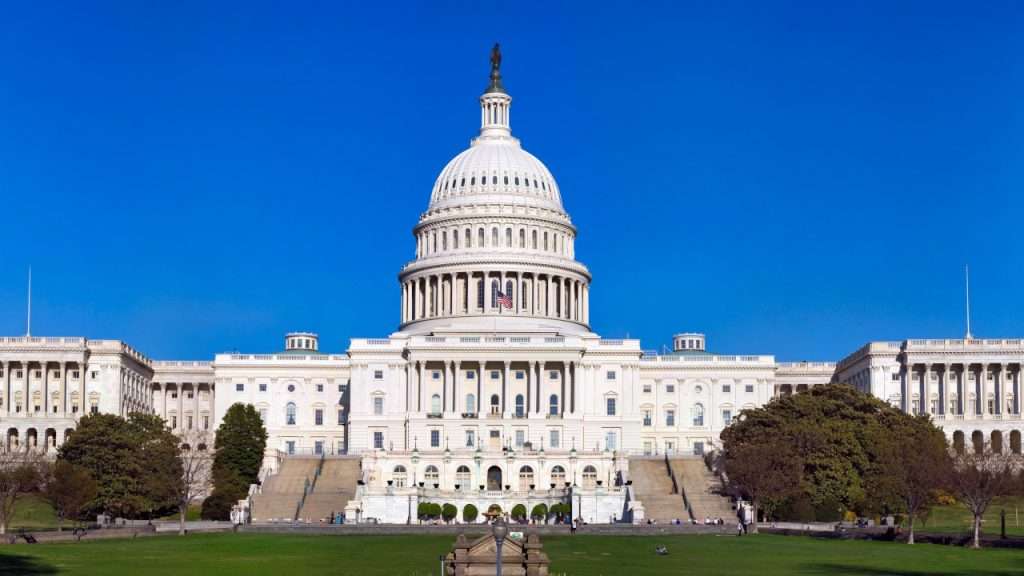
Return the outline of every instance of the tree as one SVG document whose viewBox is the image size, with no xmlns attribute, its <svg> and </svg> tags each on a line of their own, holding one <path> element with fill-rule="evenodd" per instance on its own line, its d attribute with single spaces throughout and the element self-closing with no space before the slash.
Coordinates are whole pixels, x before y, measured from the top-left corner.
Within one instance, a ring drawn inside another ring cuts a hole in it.
<svg viewBox="0 0 1024 576">
<path fill-rule="evenodd" d="M 187 513 L 189 505 L 205 493 L 211 480 L 212 459 L 206 449 L 209 445 L 209 434 L 204 430 L 196 430 L 184 433 L 179 449 L 179 458 L 182 470 L 182 481 L 176 494 L 176 499 L 179 515 L 179 535 L 184 535 Z"/>
<path fill-rule="evenodd" d="M 96 483 L 97 495 L 86 506 L 85 513 L 103 513 L 130 518 L 149 516 L 174 509 L 182 475 L 181 463 L 178 458 L 178 440 L 167 428 L 163 420 L 156 416 L 134 413 L 127 420 L 112 414 L 91 414 L 81 418 L 75 431 L 58 451 L 58 459 L 80 466 L 89 471 Z"/>
<path fill-rule="evenodd" d="M 994 498 L 1010 493 L 1013 488 L 1014 456 L 1001 452 L 994 451 L 990 445 L 985 443 L 977 450 L 968 450 L 961 452 L 953 451 L 952 458 L 953 462 L 949 485 L 958 499 L 973 516 L 973 529 L 972 548 L 980 548 L 981 523 L 982 517 Z"/>
<path fill-rule="evenodd" d="M 259 474 L 266 446 L 267 434 L 260 416 L 252 405 L 237 403 L 229 408 L 216 432 L 215 453 L 212 468 L 214 491 L 203 503 L 202 518 L 222 520 L 228 519 L 232 504 L 247 496 L 250 485 L 258 482 Z"/>
<path fill-rule="evenodd" d="M 85 468 L 71 463 L 65 460 L 58 459 L 50 469 L 43 493 L 45 498 L 53 507 L 58 520 L 58 531 L 61 531 L 65 519 L 79 519 L 84 509 L 97 495 L 97 486 L 92 474 Z"/>
<path fill-rule="evenodd" d="M 23 450 L 8 450 L 0 451 L 0 534 L 6 534 L 17 503 L 22 500 L 24 496 L 39 489 L 43 478 L 42 469 L 42 458 L 39 452 L 27 448 Z"/>
<path fill-rule="evenodd" d="M 527 512 L 525 505 L 521 504 L 516 504 L 511 510 L 511 516 L 514 520 L 520 521 L 526 518 Z"/>
<path fill-rule="evenodd" d="M 770 516 L 773 509 L 785 499 L 798 493 L 803 465 L 802 461 L 790 445 L 783 442 L 771 443 L 762 441 L 743 443 L 731 438 L 722 461 L 729 488 L 740 496 L 750 501 L 753 511 L 750 527 L 751 533 L 758 533 L 758 510 L 765 509 L 766 516 Z"/>
<path fill-rule="evenodd" d="M 543 521 L 547 519 L 548 513 L 548 507 L 543 503 L 535 505 L 531 512 L 531 518 L 537 521 Z"/>
<path fill-rule="evenodd" d="M 442 509 L 440 504 L 435 503 L 431 503 L 429 506 L 429 517 L 432 519 L 437 519 L 441 517 L 442 513 Z"/>
<path fill-rule="evenodd" d="M 444 521 L 447 523 L 451 522 L 457 515 L 458 512 L 457 507 L 450 503 L 447 503 L 442 506 L 441 515 Z"/>
<path fill-rule="evenodd" d="M 417 507 L 417 515 L 418 519 L 423 520 L 429 519 L 430 509 L 430 504 L 426 502 L 420 502 Z"/>
<path fill-rule="evenodd" d="M 477 508 L 472 504 L 467 504 L 463 509 L 463 520 L 468 523 L 472 523 L 476 521 L 479 513 Z"/>
<path fill-rule="evenodd" d="M 934 503 L 940 490 L 946 486 L 952 466 L 944 433 L 933 425 L 929 417 L 924 415 L 914 416 L 899 412 L 887 412 L 882 416 L 885 432 L 876 438 L 873 445 L 878 457 L 879 473 L 874 476 L 874 485 L 871 491 L 879 500 L 901 508 L 906 512 L 908 524 L 908 544 L 914 544 L 915 539 L 914 524 L 915 520 L 926 516 Z"/>
</svg>

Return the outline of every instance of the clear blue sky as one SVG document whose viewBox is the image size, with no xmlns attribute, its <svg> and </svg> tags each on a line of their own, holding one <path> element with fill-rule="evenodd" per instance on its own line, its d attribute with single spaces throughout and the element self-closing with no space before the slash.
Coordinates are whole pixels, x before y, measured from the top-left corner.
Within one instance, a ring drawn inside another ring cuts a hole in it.
<svg viewBox="0 0 1024 576">
<path fill-rule="evenodd" d="M 673 331 L 707 331 L 710 349 L 726 353 L 774 353 L 781 359 L 837 359 L 870 339 L 961 337 L 963 330 L 963 264 L 971 264 L 975 333 L 985 337 L 1024 337 L 1024 2 L 856 2 L 542 3 L 275 3 L 26 2 L 6 5 L 0 48 L 0 334 L 24 333 L 25 270 L 35 269 L 34 334 L 124 339 L 156 359 L 205 359 L 222 350 L 277 351 L 287 330 L 317 330 L 326 350 L 343 351 L 350 337 L 381 337 L 395 330 L 399 319 L 398 269 L 414 254 L 410 230 L 427 203 L 433 180 L 449 158 L 464 148 L 478 128 L 477 97 L 486 85 L 488 49 L 495 40 L 503 44 L 505 84 L 513 96 L 513 131 L 553 172 L 580 233 L 576 253 L 594 272 L 591 311 L 594 330 L 607 337 L 640 336 L 646 349 L 668 344 Z"/>
</svg>

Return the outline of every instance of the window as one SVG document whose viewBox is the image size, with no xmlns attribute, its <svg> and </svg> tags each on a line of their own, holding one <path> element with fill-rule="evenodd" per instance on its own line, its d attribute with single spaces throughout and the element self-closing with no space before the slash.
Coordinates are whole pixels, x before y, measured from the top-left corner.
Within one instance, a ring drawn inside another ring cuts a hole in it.
<svg viewBox="0 0 1024 576">
<path fill-rule="evenodd" d="M 322 383 L 318 383 L 317 385 L 316 383 L 316 391 L 319 392 L 323 392 L 324 390 L 324 386 Z"/>
<path fill-rule="evenodd" d="M 501 411 L 500 406 L 500 400 L 498 394 L 493 394 L 490 399 L 490 414 L 500 414 Z"/>
<path fill-rule="evenodd" d="M 76 370 L 72 372 L 72 379 L 74 379 L 76 380 L 80 378 L 80 372 Z M 0 375 L 2 375 L 2 371 L 0 371 Z"/>
<path fill-rule="evenodd" d="M 556 394 L 552 394 L 549 399 L 549 415 L 559 415 L 559 399 Z"/>
<path fill-rule="evenodd" d="M 344 423 L 344 411 L 339 409 L 337 412 L 337 424 L 339 425 L 343 425 Z"/>
<path fill-rule="evenodd" d="M 267 421 L 268 412 L 267 408 L 260 408 L 259 410 L 259 414 L 262 422 L 266 425 Z"/>
<path fill-rule="evenodd" d="M 175 415 L 171 415 L 170 420 L 171 418 L 171 422 L 170 426 L 172 429 L 177 428 L 177 416 Z"/>
<path fill-rule="evenodd" d="M 515 446 L 518 448 L 522 448 L 525 443 L 525 430 L 515 430 Z"/>
<path fill-rule="evenodd" d="M 290 393 L 295 391 L 295 387 L 294 384 L 289 384 L 287 387 L 287 391 L 290 392 Z"/>
<path fill-rule="evenodd" d="M 458 488 L 466 490 L 470 489 L 471 487 L 472 478 L 470 469 L 467 466 L 463 465 L 458 467 L 456 474 L 456 483 L 458 484 Z"/>
<path fill-rule="evenodd" d="M 589 465 L 584 468 L 582 476 L 583 484 L 583 488 L 592 489 L 596 487 L 597 476 L 597 472 L 594 466 Z"/>
<path fill-rule="evenodd" d="M 666 393 L 667 393 L 671 394 L 675 392 L 675 384 L 671 383 L 667 383 L 669 384 L 666 384 Z"/>
<path fill-rule="evenodd" d="M 745 385 L 745 392 L 748 393 L 753 393 L 754 391 L 754 385 L 749 383 Z"/>
<path fill-rule="evenodd" d="M 693 409 L 693 426 L 704 426 L 704 407 L 700 404 L 696 404 Z"/>
<path fill-rule="evenodd" d="M 91 379 L 96 380 L 94 379 L 98 379 L 98 376 L 99 372 L 97 371 L 92 371 L 91 374 Z M 21 373 L 19 370 L 18 376 L 19 378 L 21 377 Z"/>
<path fill-rule="evenodd" d="M 605 440 L 606 450 L 612 451 L 616 450 L 616 432 L 612 431 L 607 431 Z"/>
<path fill-rule="evenodd" d="M 439 394 L 433 394 L 431 397 L 431 413 L 435 415 L 440 414 L 442 410 L 441 403 L 441 398 Z"/>
<path fill-rule="evenodd" d="M 553 380 L 558 380 L 559 378 L 559 373 L 557 370 L 553 370 L 549 372 L 549 378 Z"/>
<path fill-rule="evenodd" d="M 725 393 L 730 393 L 731 391 L 731 385 L 729 384 L 722 384 L 722 392 Z"/>
<path fill-rule="evenodd" d="M 518 418 L 524 416 L 524 409 L 525 411 L 524 402 L 524 397 L 521 393 L 515 396 L 515 414 Z"/>
<path fill-rule="evenodd" d="M 496 370 L 492 370 L 491 372 L 490 370 L 490 378 L 493 380 L 497 380 L 501 379 L 500 372 Z"/>
<path fill-rule="evenodd" d="M 652 388 L 651 384 L 643 384 L 642 389 L 643 393 L 648 394 L 652 392 Z"/>
<path fill-rule="evenodd" d="M 651 410 L 647 409 L 643 409 L 643 427 L 649 427 L 652 425 Z"/>
<path fill-rule="evenodd" d="M 286 425 L 296 425 L 296 404 L 289 402 L 286 406 Z"/>
<path fill-rule="evenodd" d="M 374 373 L 374 379 L 377 380 L 382 380 L 383 378 L 383 370 L 375 370 Z"/>
<path fill-rule="evenodd" d="M 323 408 L 316 408 L 314 411 L 314 421 L 316 426 L 323 426 Z"/>
<path fill-rule="evenodd" d="M 295 453 L 295 441 L 294 441 L 288 440 L 290 441 L 286 441 L 286 450 L 289 455 L 291 455 Z"/>
<path fill-rule="evenodd" d="M 190 431 L 193 427 L 193 418 L 190 414 L 189 416 L 186 416 L 186 429 Z"/>
<path fill-rule="evenodd" d="M 242 383 L 236 383 L 235 388 L 236 388 L 236 392 L 243 392 L 244 390 L 244 384 Z"/>
<path fill-rule="evenodd" d="M 407 479 L 407 472 L 405 466 L 399 465 L 394 468 L 393 475 L 393 483 L 395 487 L 405 487 Z"/>
<path fill-rule="evenodd" d="M 441 376 L 441 372 L 437 370 L 433 370 L 431 376 L 433 380 L 440 380 Z"/>
<path fill-rule="evenodd" d="M 476 412 L 476 402 L 474 394 L 468 394 L 466 397 L 466 403 L 465 410 L 467 414 L 472 414 Z"/>
<path fill-rule="evenodd" d="M 560 486 L 564 485 L 566 476 L 565 475 L 565 469 L 561 466 L 557 465 L 552 468 L 551 473 L 551 483 L 557 485 L 555 486 Z"/>
<path fill-rule="evenodd" d="M 616 378 L 616 372 L 614 371 L 607 371 L 606 375 L 606 379 L 609 380 L 615 380 Z"/>
<path fill-rule="evenodd" d="M 465 430 L 465 447 L 470 448 L 475 448 L 475 430 Z"/>
<path fill-rule="evenodd" d="M 321 440 L 317 440 L 315 441 L 314 442 L 314 454 L 319 455 L 323 454 L 323 441 Z"/>
<path fill-rule="evenodd" d="M 731 425 L 732 417 L 732 411 L 728 409 L 722 411 L 722 414 L 724 425 L 727 426 Z"/>
<path fill-rule="evenodd" d="M 523 490 L 528 488 L 532 489 L 535 485 L 534 478 L 534 473 L 532 467 L 528 466 L 523 466 L 519 472 L 519 489 Z"/>
<path fill-rule="evenodd" d="M 95 405 L 91 405 L 90 409 L 90 413 L 94 415 L 98 414 L 98 406 L 94 404 Z"/>
<path fill-rule="evenodd" d="M 373 409 L 374 415 L 382 415 L 384 407 L 384 398 L 379 396 L 378 397 L 374 397 L 373 402 Z"/>
<path fill-rule="evenodd" d="M 432 429 L 430 432 L 430 446 L 437 449 L 440 445 L 440 430 Z"/>
<path fill-rule="evenodd" d="M 339 393 L 343 393 L 344 391 L 344 385 L 342 384 L 338 384 L 337 386 L 337 390 Z"/>
<path fill-rule="evenodd" d="M 475 371 L 471 370 L 467 372 L 466 377 L 469 381 L 475 379 Z"/>
<path fill-rule="evenodd" d="M 267 384 L 265 383 L 260 383 L 258 386 L 259 391 L 262 392 L 266 392 L 267 390 Z"/>
<path fill-rule="evenodd" d="M 205 415 L 201 418 L 203 418 L 203 430 L 209 430 L 209 416 Z"/>
<path fill-rule="evenodd" d="M 523 380 L 525 377 L 525 372 L 523 371 L 516 371 L 515 374 L 515 379 L 518 380 Z"/>
<path fill-rule="evenodd" d="M 384 437 L 383 432 L 379 431 L 375 431 L 373 434 L 373 445 L 374 449 L 383 449 L 383 443 Z"/>
<path fill-rule="evenodd" d="M 551 448 L 560 448 L 560 430 L 554 429 L 549 431 L 549 444 Z"/>
<path fill-rule="evenodd" d="M 616 398 L 612 397 L 608 397 L 610 398 L 606 398 L 606 412 L 608 416 L 616 416 Z"/>
<path fill-rule="evenodd" d="M 666 426 L 671 427 L 675 426 L 675 409 L 667 409 L 665 412 L 665 422 Z"/>
</svg>

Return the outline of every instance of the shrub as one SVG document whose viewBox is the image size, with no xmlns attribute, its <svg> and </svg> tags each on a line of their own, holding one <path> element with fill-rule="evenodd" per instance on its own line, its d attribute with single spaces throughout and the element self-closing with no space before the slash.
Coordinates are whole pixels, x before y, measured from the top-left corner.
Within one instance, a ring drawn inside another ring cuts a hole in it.
<svg viewBox="0 0 1024 576">
<path fill-rule="evenodd" d="M 478 509 L 472 504 L 467 504 L 463 509 L 463 520 L 468 523 L 475 522 L 478 516 Z"/>
<path fill-rule="evenodd" d="M 430 508 L 429 503 L 424 502 L 420 502 L 417 507 L 417 517 L 422 520 L 429 518 Z"/>
<path fill-rule="evenodd" d="M 548 507 L 542 503 L 537 505 L 532 509 L 531 514 L 531 518 L 538 520 L 545 520 L 549 514 Z"/>
<path fill-rule="evenodd" d="M 203 501 L 201 511 L 201 518 L 211 520 L 229 520 L 232 507 L 236 504 L 238 500 L 234 495 L 223 492 L 216 492 Z"/>
<path fill-rule="evenodd" d="M 522 504 L 517 504 L 512 508 L 511 513 L 512 518 L 516 520 L 522 520 L 526 518 L 527 511 L 525 506 Z"/>
<path fill-rule="evenodd" d="M 440 504 L 435 503 L 431 503 L 429 506 L 429 517 L 433 519 L 440 518 L 442 514 L 442 509 Z"/>
<path fill-rule="evenodd" d="M 453 520 L 457 515 L 457 507 L 450 503 L 445 503 L 442 507 L 441 511 L 441 515 L 445 522 L 449 522 Z"/>
</svg>

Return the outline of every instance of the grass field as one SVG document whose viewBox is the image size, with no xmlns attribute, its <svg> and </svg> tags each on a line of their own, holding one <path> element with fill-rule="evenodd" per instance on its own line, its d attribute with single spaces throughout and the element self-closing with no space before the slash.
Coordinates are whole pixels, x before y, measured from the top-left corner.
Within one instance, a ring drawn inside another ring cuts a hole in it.
<svg viewBox="0 0 1024 576">
<path fill-rule="evenodd" d="M 818 540 L 804 537 L 758 536 L 670 536 L 666 537 L 592 536 L 577 535 L 543 538 L 544 547 L 552 560 L 552 574 L 607 576 L 620 575 L 641 576 L 671 574 L 730 575 L 736 574 L 781 575 L 921 576 L 930 575 L 996 576 L 1024 573 L 1024 552 L 992 549 L 978 551 L 955 547 L 878 542 Z M 318 536 L 227 533 L 153 537 L 125 540 L 0 547 L 0 574 L 178 575 L 182 574 L 265 575 L 330 574 L 380 576 L 423 576 L 439 573 L 438 555 L 449 551 L 454 537 L 446 535 L 388 536 Z M 668 546 L 669 556 L 656 556 L 653 551 L 659 543 Z"/>
<path fill-rule="evenodd" d="M 1024 536 L 1024 498 L 1002 498 L 995 501 L 989 507 L 983 518 L 983 533 L 993 535 L 998 535 L 1000 531 L 1000 511 L 1006 509 L 1006 530 L 1008 535 Z M 966 533 L 971 530 L 972 516 L 962 505 L 936 507 L 932 510 L 927 521 L 923 527 L 919 523 L 915 529 L 929 532 Z"/>
</svg>

